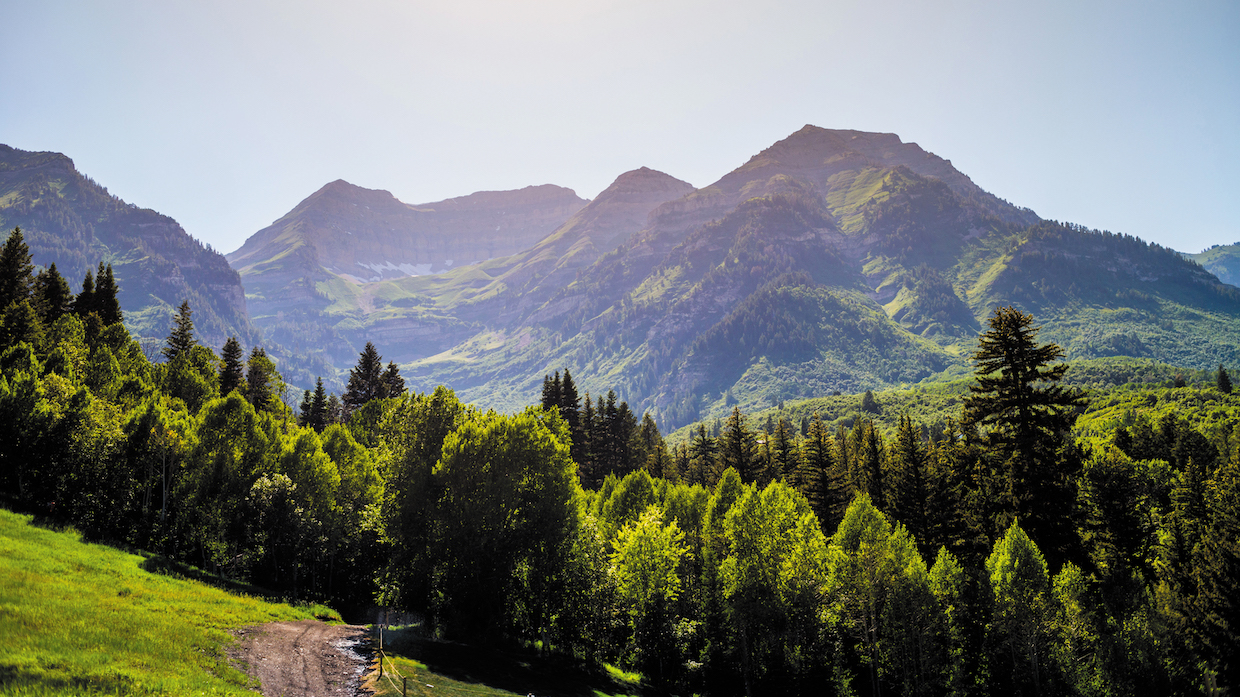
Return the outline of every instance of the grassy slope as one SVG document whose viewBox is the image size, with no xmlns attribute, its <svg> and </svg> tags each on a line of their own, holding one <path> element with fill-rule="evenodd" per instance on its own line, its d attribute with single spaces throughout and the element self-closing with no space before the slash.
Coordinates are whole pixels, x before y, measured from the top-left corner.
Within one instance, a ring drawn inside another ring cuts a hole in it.
<svg viewBox="0 0 1240 697">
<path fill-rule="evenodd" d="M 250 694 L 248 677 L 229 665 L 221 647 L 232 641 L 226 629 L 272 621 L 311 618 L 311 611 L 239 596 L 193 581 L 150 573 L 142 568 L 155 560 L 104 546 L 84 544 L 72 532 L 56 532 L 32 525 L 29 517 L 0 509 L 0 695 L 155 694 Z"/>
</svg>

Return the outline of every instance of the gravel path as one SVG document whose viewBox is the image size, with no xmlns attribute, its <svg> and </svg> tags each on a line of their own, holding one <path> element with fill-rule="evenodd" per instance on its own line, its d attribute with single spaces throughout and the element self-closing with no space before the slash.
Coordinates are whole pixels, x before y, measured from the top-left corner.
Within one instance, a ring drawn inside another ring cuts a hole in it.
<svg viewBox="0 0 1240 697">
<path fill-rule="evenodd" d="M 278 622 L 240 629 L 234 632 L 239 641 L 229 651 L 229 655 L 241 664 L 245 671 L 260 682 L 262 694 L 266 697 L 353 697 L 373 694 L 361 688 L 361 678 L 368 664 L 369 638 L 365 627 L 346 625 L 328 625 L 317 621 L 308 620 L 297 622 Z"/>
</svg>

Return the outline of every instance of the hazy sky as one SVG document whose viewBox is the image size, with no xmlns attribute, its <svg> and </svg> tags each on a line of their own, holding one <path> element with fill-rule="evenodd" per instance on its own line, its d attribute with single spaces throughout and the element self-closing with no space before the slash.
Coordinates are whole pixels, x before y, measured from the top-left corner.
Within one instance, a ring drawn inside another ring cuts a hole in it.
<svg viewBox="0 0 1240 697">
<path fill-rule="evenodd" d="M 127 201 L 165 213 L 220 251 L 230 251 L 329 181 L 342 178 L 416 204 L 481 191 L 555 182 L 592 198 L 622 172 L 646 165 L 703 187 L 805 124 L 894 133 L 948 159 L 987 191 L 1052 218 L 1135 235 L 1185 251 L 1240 241 L 1240 176 L 1240 2 L 954 1 L 769 2 L 718 0 L 453 0 L 449 2 L 215 2 L 167 0 L 136 2 L 4 0 L 0 7 L 0 142 L 22 149 L 63 151 L 87 174 Z"/>
</svg>

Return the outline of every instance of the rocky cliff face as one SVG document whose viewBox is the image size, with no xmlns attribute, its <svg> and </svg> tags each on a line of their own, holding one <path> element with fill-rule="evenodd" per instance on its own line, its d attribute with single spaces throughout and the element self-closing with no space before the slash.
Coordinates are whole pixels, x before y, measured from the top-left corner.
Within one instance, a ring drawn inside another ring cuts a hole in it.
<svg viewBox="0 0 1240 697">
<path fill-rule="evenodd" d="M 429 204 L 411 205 L 399 201 L 387 191 L 366 189 L 338 180 L 324 186 L 275 223 L 251 236 L 242 247 L 228 255 L 228 260 L 248 281 L 268 271 L 288 271 L 285 265 L 272 265 L 283 255 L 296 248 L 313 250 L 312 264 L 302 269 L 312 276 L 317 273 L 313 265 L 357 284 L 394 278 L 430 274 L 525 250 L 555 229 L 587 203 L 568 189 L 552 185 L 534 186 L 514 191 L 482 192 Z"/>
<path fill-rule="evenodd" d="M 187 299 L 193 308 L 196 329 L 203 342 L 218 347 L 231 334 L 249 343 L 258 335 L 249 320 L 239 274 L 230 268 L 223 256 L 194 239 L 172 218 L 124 202 L 76 170 L 71 159 L 59 153 L 22 151 L 0 144 L 0 230 L 21 226 L 35 263 L 44 267 L 52 263 L 77 289 L 87 270 L 94 270 L 101 259 L 112 263 L 120 290 L 119 298 L 129 331 L 139 337 L 161 340 L 167 336 L 174 308 Z"/>
</svg>

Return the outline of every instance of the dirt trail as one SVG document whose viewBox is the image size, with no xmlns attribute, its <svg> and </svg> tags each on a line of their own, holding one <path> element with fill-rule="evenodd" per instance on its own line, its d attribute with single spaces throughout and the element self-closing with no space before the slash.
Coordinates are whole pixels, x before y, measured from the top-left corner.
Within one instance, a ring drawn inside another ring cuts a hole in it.
<svg viewBox="0 0 1240 697">
<path fill-rule="evenodd" d="M 361 688 L 361 678 L 366 667 L 369 650 L 369 639 L 365 627 L 345 625 L 328 625 L 317 621 L 307 620 L 298 622 L 278 622 L 240 629 L 234 632 L 239 641 L 229 652 L 230 656 L 241 664 L 245 671 L 260 682 L 264 697 L 351 697 L 373 694 Z"/>
</svg>

